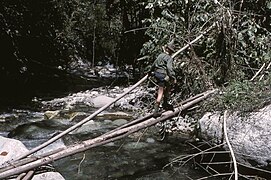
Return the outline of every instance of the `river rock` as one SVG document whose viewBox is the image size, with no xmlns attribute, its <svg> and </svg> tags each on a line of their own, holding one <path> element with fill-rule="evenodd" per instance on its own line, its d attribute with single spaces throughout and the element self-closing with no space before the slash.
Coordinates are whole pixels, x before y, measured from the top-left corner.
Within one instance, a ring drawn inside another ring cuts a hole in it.
<svg viewBox="0 0 271 180">
<path fill-rule="evenodd" d="M 127 150 L 131 150 L 142 149 L 146 148 L 148 145 L 148 143 L 142 142 L 131 142 L 129 143 L 124 145 L 123 148 Z"/>
<path fill-rule="evenodd" d="M 96 108 L 98 108 L 102 107 L 107 104 L 113 101 L 113 98 L 103 95 L 99 96 L 98 96 L 92 99 L 93 106 Z"/>
<path fill-rule="evenodd" d="M 89 121 L 77 129 L 69 133 L 70 134 L 86 134 L 90 133 L 94 131 L 96 131 L 103 128 L 104 127 L 102 127 L 100 122 L 96 122 L 92 120 Z"/>
<path fill-rule="evenodd" d="M 230 115 L 226 118 L 227 128 L 227 134 L 230 142 L 233 148 L 237 161 L 243 163 L 247 165 L 255 165 L 260 167 L 264 167 L 270 169 L 271 165 L 271 135 L 270 137 L 271 131 L 271 105 L 269 105 L 259 111 L 240 115 L 240 113 L 234 113 Z M 223 113 L 219 112 L 214 113 L 208 113 L 203 116 L 199 121 L 200 127 L 200 133 L 203 139 L 211 140 L 215 143 L 222 143 L 223 139 Z M 225 145 L 225 149 L 228 149 L 227 145 Z"/>
<path fill-rule="evenodd" d="M 1 114 L 0 117 L 0 122 L 5 122 L 12 121 L 18 119 L 18 116 L 14 114 Z"/>
<path fill-rule="evenodd" d="M 18 140 L 7 138 L 0 136 L 0 164 L 2 164 L 7 161 L 15 157 L 20 155 L 21 154 L 26 153 L 28 150 L 23 143 Z"/>
<path fill-rule="evenodd" d="M 18 140 L 7 138 L 0 136 L 0 165 L 1 165 L 15 157 L 23 154 L 27 152 L 28 150 L 23 143 Z M 32 180 L 64 180 L 64 178 L 60 173 L 56 172 L 44 172 L 46 173 L 38 174 L 33 176 Z"/>
<path fill-rule="evenodd" d="M 47 173 L 38 174 L 33 177 L 32 180 L 65 180 L 64 178 L 60 173 L 56 172 L 45 172 Z"/>
<path fill-rule="evenodd" d="M 48 111 L 44 112 L 44 118 L 47 119 L 52 119 L 58 117 L 59 117 L 60 111 L 61 110 L 58 110 L 54 111 Z"/>
<path fill-rule="evenodd" d="M 127 120 L 123 119 L 120 119 L 113 121 L 113 124 L 119 126 L 123 125 L 127 123 Z"/>
</svg>

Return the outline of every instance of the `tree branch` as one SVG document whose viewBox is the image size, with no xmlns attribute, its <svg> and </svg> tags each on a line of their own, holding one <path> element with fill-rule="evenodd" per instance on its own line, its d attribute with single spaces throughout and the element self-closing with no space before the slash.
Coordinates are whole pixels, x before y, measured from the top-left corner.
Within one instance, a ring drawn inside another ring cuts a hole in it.
<svg viewBox="0 0 271 180">
<path fill-rule="evenodd" d="M 230 151 L 232 158 L 234 166 L 234 170 L 235 178 L 233 179 L 238 180 L 238 173 L 237 164 L 234 152 L 233 151 L 233 150 L 228 138 L 227 133 L 226 119 L 227 117 L 227 109 L 224 113 L 223 123 L 224 133 L 225 139 Z"/>
</svg>

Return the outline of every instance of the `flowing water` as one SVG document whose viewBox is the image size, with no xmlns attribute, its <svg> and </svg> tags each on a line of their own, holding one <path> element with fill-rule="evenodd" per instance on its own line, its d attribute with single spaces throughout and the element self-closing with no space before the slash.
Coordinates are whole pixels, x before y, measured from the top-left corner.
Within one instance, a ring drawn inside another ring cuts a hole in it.
<svg viewBox="0 0 271 180">
<path fill-rule="evenodd" d="M 171 166 L 169 164 L 175 158 L 181 155 L 188 154 L 191 148 L 179 139 L 173 137 L 163 141 L 159 141 L 158 129 L 154 126 L 143 131 L 138 132 L 123 139 L 99 147 L 93 148 L 83 153 L 80 153 L 57 161 L 52 164 L 56 171 L 60 172 L 66 180 L 111 179 L 190 179 L 195 179 L 205 176 L 202 171 L 195 169 L 188 165 L 180 167 L 175 164 Z M 70 127 L 75 122 L 71 122 L 66 119 L 58 119 L 44 120 L 44 112 L 39 112 L 16 110 L 9 113 L 5 113 L 1 114 L 0 119 L 7 121 L 1 122 L 0 131 L 0 135 L 20 140 L 30 149 L 40 144 L 56 134 Z M 122 119 L 117 120 L 99 119 L 94 122 L 95 126 L 86 126 L 86 129 L 67 135 L 60 140 L 56 142 L 54 146 L 60 146 L 78 143 L 83 140 L 93 138 L 118 126 L 127 121 Z"/>
</svg>

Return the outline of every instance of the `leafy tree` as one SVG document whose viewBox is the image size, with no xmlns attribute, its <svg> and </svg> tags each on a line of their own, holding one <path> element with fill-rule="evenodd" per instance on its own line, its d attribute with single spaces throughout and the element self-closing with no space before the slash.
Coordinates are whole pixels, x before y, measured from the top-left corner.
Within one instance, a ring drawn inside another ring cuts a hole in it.
<svg viewBox="0 0 271 180">
<path fill-rule="evenodd" d="M 4 59 L 0 63 L 1 66 L 0 73 L 1 82 L 6 85 L 1 89 L 3 96 L 9 93 L 9 97 L 15 94 L 17 88 L 21 87 L 22 94 L 27 94 L 31 95 L 35 92 L 52 90 L 56 88 L 66 88 L 67 83 L 71 76 L 67 73 L 77 69 L 73 62 L 82 61 L 89 62 L 94 66 L 99 62 L 109 62 L 121 65 L 127 63 L 132 64 L 144 40 L 144 31 L 128 31 L 142 26 L 141 19 L 147 14 L 145 8 L 139 0 L 131 1 L 112 1 L 62 0 L 49 0 L 33 1 L 19 0 L 15 2 L 6 0 L 0 1 L 0 23 L 1 21 L 0 34 L 1 40 L 0 44 Z M 19 97 L 13 97 L 15 101 Z M 11 82 L 20 82 L 18 83 L 9 83 Z"/>
<path fill-rule="evenodd" d="M 38 89 L 45 88 L 43 82 L 46 79 L 52 77 L 47 85 L 50 87 L 50 83 L 56 78 L 55 76 L 62 74 L 57 67 L 60 66 L 67 61 L 61 52 L 62 46 L 60 42 L 54 40 L 56 37 L 56 32 L 63 27 L 62 18 L 57 9 L 53 1 L 32 1 L 18 0 L 17 2 L 4 0 L 0 2 L 0 23 L 1 21 L 0 34 L 1 41 L 0 43 L 2 60 L 0 63 L 0 77 L 3 84 L 1 91 L 1 96 L 14 99 L 18 98 L 22 98 L 32 93 L 34 89 Z M 18 93 L 18 89 L 22 90 L 22 94 Z M 6 99 L 1 98 L 4 102 Z"/>
<path fill-rule="evenodd" d="M 198 1 L 192 0 L 182 1 L 176 0 L 172 1 L 164 0 L 157 1 L 151 0 L 145 3 L 145 4 L 152 14 L 151 18 L 144 20 L 150 24 L 149 28 L 146 32 L 151 39 L 144 44 L 141 54 L 145 55 L 152 51 L 152 60 L 157 55 L 157 51 L 163 45 L 174 39 L 177 45 L 181 47 L 200 35 L 202 31 L 208 28 L 214 23 L 216 24 L 215 28 L 206 35 L 205 38 L 195 45 L 191 45 L 189 50 L 179 56 L 175 63 L 180 78 L 179 82 L 182 82 L 182 90 L 187 94 L 193 92 L 195 93 L 216 85 L 220 86 L 232 80 L 244 80 L 252 77 L 263 63 L 270 61 L 270 2 L 266 1 L 259 2 L 254 0 L 246 1 L 213 1 L 202 0 Z"/>
</svg>

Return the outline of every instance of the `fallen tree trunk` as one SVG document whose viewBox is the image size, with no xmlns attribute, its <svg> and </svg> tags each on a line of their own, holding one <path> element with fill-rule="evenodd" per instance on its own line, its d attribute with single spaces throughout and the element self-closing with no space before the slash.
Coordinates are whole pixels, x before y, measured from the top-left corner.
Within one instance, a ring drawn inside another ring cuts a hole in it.
<svg viewBox="0 0 271 180">
<path fill-rule="evenodd" d="M 8 168 L 6 167 L 4 172 L 0 172 L 0 178 L 6 178 L 10 176 L 22 173 L 43 165 L 47 164 L 65 157 L 78 153 L 83 152 L 89 149 L 120 139 L 140 130 L 153 125 L 159 122 L 164 121 L 173 117 L 179 114 L 183 110 L 188 108 L 198 103 L 206 98 L 211 94 L 215 93 L 215 89 L 210 91 L 208 91 L 203 95 L 185 104 L 180 107 L 174 109 L 174 112 L 170 111 L 163 113 L 161 117 L 157 118 L 158 119 L 152 118 L 146 119 L 145 121 L 126 127 L 120 129 L 116 131 L 112 131 L 111 133 L 107 133 L 96 138 L 84 141 L 80 144 L 72 146 L 67 147 L 63 150 L 42 158 L 37 159 L 32 162 L 28 163 L 15 167 L 12 165 Z"/>
<path fill-rule="evenodd" d="M 271 124 L 270 120 L 271 118 L 271 105 L 269 105 L 256 112 L 249 112 L 245 113 L 231 112 L 227 117 L 227 135 L 231 145 L 234 152 L 237 163 L 241 163 L 248 166 L 253 167 L 261 167 L 266 169 L 271 170 L 270 164 L 271 160 L 270 153 L 271 155 L 271 135 L 270 137 L 271 132 L 270 128 Z M 200 132 L 201 138 L 208 141 L 212 142 L 214 144 L 218 144 L 222 143 L 224 139 L 223 128 L 223 118 L 221 112 L 211 112 L 206 114 L 199 120 Z M 223 148 L 227 150 L 229 149 L 226 145 Z"/>
</svg>

